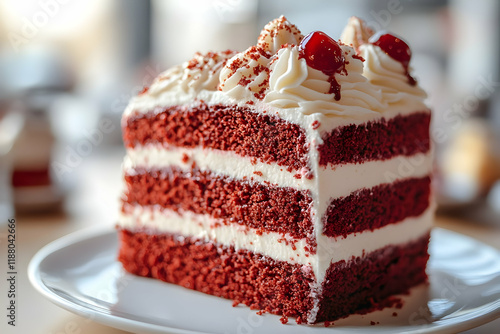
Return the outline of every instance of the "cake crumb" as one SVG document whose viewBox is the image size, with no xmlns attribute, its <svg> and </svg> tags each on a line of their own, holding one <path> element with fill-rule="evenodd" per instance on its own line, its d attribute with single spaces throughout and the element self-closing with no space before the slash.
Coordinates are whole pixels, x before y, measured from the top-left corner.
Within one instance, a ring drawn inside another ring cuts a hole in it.
<svg viewBox="0 0 500 334">
<path fill-rule="evenodd" d="M 394 317 L 395 317 L 399 314 L 397 312 L 393 312 L 392 315 Z"/>
<path fill-rule="evenodd" d="M 314 130 L 318 129 L 321 125 L 321 123 L 317 120 L 315 120 L 311 125 L 312 129 Z"/>
<path fill-rule="evenodd" d="M 263 173 L 260 171 L 255 171 L 252 173 L 259 176 L 263 176 Z"/>
<path fill-rule="evenodd" d="M 280 318 L 281 323 L 283 324 L 287 324 L 288 322 L 288 317 L 284 315 Z"/>
<path fill-rule="evenodd" d="M 357 59 L 363 62 L 366 60 L 361 56 L 356 54 L 353 54 L 352 57 L 353 58 Z"/>
<path fill-rule="evenodd" d="M 183 163 L 187 163 L 189 160 L 189 156 L 185 153 L 183 153 L 182 156 L 182 161 Z"/>
</svg>

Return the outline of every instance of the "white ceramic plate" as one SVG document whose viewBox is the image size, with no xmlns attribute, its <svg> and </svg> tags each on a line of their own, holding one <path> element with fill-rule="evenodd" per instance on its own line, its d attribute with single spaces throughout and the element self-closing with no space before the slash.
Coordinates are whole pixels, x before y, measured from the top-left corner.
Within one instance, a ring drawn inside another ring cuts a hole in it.
<svg viewBox="0 0 500 334">
<path fill-rule="evenodd" d="M 35 288 L 54 303 L 72 312 L 101 323 L 128 331 L 144 333 L 348 333 L 443 333 L 466 330 L 495 319 L 500 316 L 500 252 L 467 237 L 441 229 L 436 229 L 432 232 L 429 268 L 430 284 L 412 289 L 402 309 L 386 309 L 365 315 L 356 315 L 337 321 L 330 327 L 297 325 L 292 318 L 287 325 L 281 324 L 278 316 L 268 314 L 260 316 L 245 306 L 232 307 L 231 301 L 211 296 L 148 278 L 137 277 L 124 272 L 116 258 L 118 244 L 116 232 L 108 230 L 89 230 L 69 235 L 46 246 L 37 253 L 29 265 L 29 278 Z"/>
</svg>

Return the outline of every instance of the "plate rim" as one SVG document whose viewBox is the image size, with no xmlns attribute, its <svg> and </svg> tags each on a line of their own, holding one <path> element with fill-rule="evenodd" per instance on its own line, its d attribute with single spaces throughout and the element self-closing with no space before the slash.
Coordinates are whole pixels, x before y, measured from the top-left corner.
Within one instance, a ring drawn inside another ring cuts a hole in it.
<svg viewBox="0 0 500 334">
<path fill-rule="evenodd" d="M 122 316 L 110 314 L 87 308 L 71 301 L 54 292 L 45 285 L 41 277 L 40 264 L 51 255 L 56 252 L 80 242 L 84 242 L 99 237 L 110 236 L 116 233 L 116 229 L 108 226 L 104 227 L 100 226 L 92 226 L 87 228 L 74 231 L 51 242 L 39 249 L 31 259 L 28 265 L 28 277 L 31 284 L 37 291 L 54 304 L 70 312 L 104 325 L 127 331 L 142 331 L 146 330 L 150 333 L 163 333 L 167 330 L 173 333 L 184 334 L 211 334 L 207 332 L 193 331 L 185 329 L 154 324 L 127 318 Z M 493 309 L 476 317 L 459 322 L 440 324 L 440 320 L 427 324 L 417 326 L 413 325 L 415 329 L 401 331 L 400 333 L 449 333 L 456 330 L 465 331 L 482 325 L 500 318 L 500 299 L 492 305 Z M 491 252 L 496 252 L 500 257 L 500 251 L 493 247 L 469 236 L 443 228 L 437 227 L 433 227 L 431 231 L 431 239 L 434 232 L 452 235 L 456 237 L 465 238 L 477 244 Z M 336 327 L 331 327 L 333 332 Z M 363 327 L 363 329 L 372 327 Z"/>
<path fill-rule="evenodd" d="M 40 266 L 41 262 L 57 251 L 61 250 L 74 244 L 95 238 L 113 234 L 116 230 L 109 227 L 94 226 L 72 232 L 53 241 L 44 246 L 33 256 L 28 265 L 28 277 L 31 284 L 36 290 L 54 304 L 70 312 L 104 325 L 130 332 L 143 331 L 146 323 L 147 329 L 150 333 L 165 333 L 166 330 L 181 334 L 209 334 L 211 333 L 197 332 L 171 327 L 147 323 L 115 315 L 108 314 L 89 309 L 83 306 L 68 300 L 55 293 L 46 286 L 41 278 Z"/>
</svg>

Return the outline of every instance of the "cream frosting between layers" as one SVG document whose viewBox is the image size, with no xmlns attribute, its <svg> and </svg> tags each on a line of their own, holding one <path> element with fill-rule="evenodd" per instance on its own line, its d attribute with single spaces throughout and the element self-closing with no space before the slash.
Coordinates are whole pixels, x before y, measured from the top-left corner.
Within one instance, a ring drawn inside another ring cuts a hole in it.
<svg viewBox="0 0 500 334">
<path fill-rule="evenodd" d="M 280 187 L 290 187 L 300 190 L 309 190 L 321 199 L 321 206 L 327 206 L 332 199 L 345 196 L 357 190 L 364 188 L 371 188 L 380 184 L 392 182 L 412 177 L 418 178 L 428 176 L 432 171 L 432 152 L 420 153 L 410 157 L 399 156 L 388 160 L 380 161 L 369 161 L 362 164 L 347 164 L 336 166 L 319 167 L 317 172 L 318 184 L 313 180 L 304 177 L 306 170 L 289 172 L 283 166 L 279 166 L 275 163 L 265 163 L 252 161 L 250 157 L 242 157 L 233 152 L 208 149 L 199 147 L 192 148 L 166 147 L 159 145 L 146 145 L 127 150 L 127 155 L 123 167 L 125 173 L 134 173 L 134 168 L 159 169 L 174 166 L 186 171 L 190 171 L 194 162 L 197 169 L 210 171 L 216 175 L 225 176 L 238 180 L 245 180 L 259 182 L 267 182 Z M 297 174 L 303 175 L 300 179 L 296 178 Z M 322 214 L 322 209 L 318 210 Z"/>
<path fill-rule="evenodd" d="M 389 245 L 405 244 L 415 240 L 428 233 L 431 228 L 434 210 L 432 205 L 422 214 L 418 217 L 409 217 L 396 224 L 391 224 L 376 230 L 350 234 L 346 238 L 340 237 L 335 238 L 322 235 L 317 239 L 317 254 L 308 254 L 306 239 L 296 239 L 273 232 L 265 232 L 261 234 L 254 229 L 235 224 L 226 225 L 223 221 L 207 215 L 195 214 L 191 212 L 178 213 L 169 209 L 164 209 L 157 206 L 136 206 L 125 204 L 125 212 L 119 217 L 118 227 L 134 231 L 148 231 L 152 233 L 165 233 L 176 234 L 182 237 L 193 237 L 209 242 L 216 242 L 225 246 L 233 246 L 236 250 L 242 249 L 267 256 L 274 260 L 290 262 L 312 268 L 318 283 L 321 283 L 330 264 L 343 260 L 348 261 L 355 257 L 363 257 L 371 252 Z"/>
</svg>

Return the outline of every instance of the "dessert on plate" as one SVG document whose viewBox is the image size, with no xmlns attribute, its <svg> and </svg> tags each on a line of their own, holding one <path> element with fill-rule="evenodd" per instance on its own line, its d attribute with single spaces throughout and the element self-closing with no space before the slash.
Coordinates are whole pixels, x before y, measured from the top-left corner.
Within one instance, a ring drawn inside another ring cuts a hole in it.
<svg viewBox="0 0 500 334">
<path fill-rule="evenodd" d="M 241 52 L 230 51 L 198 53 L 192 59 L 161 74 L 151 85 L 131 100 L 123 115 L 123 136 L 127 151 L 124 163 L 125 192 L 118 226 L 120 237 L 119 259 L 128 272 L 165 281 L 247 305 L 251 308 L 288 317 L 295 317 L 297 322 L 310 324 L 338 319 L 353 313 L 365 312 L 387 305 L 388 298 L 426 281 L 427 248 L 433 216 L 431 185 L 431 149 L 429 137 L 430 110 L 424 102 L 426 96 L 412 75 L 410 65 L 411 51 L 405 42 L 392 34 L 372 32 L 360 19 L 351 18 L 339 42 L 318 30 L 305 36 L 283 16 L 264 26 L 256 44 Z"/>
</svg>

